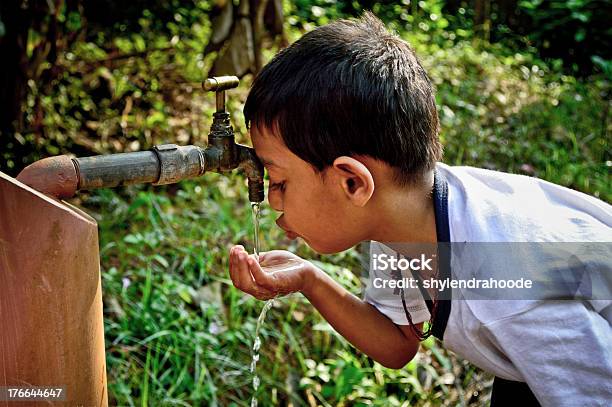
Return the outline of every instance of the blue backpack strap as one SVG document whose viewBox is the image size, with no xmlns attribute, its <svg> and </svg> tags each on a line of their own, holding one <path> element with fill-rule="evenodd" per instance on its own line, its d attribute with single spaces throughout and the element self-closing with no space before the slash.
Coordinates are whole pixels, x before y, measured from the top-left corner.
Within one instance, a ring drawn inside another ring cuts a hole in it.
<svg viewBox="0 0 612 407">
<path fill-rule="evenodd" d="M 436 228 L 439 255 L 439 279 L 444 280 L 451 277 L 450 261 L 451 257 L 451 246 L 449 222 L 448 209 L 448 184 L 446 178 L 436 169 L 434 175 L 433 197 L 434 205 Z M 441 340 L 443 340 L 445 330 L 451 310 L 451 290 L 439 294 L 440 297 L 449 299 L 437 301 L 432 330 L 432 335 Z M 432 305 L 431 301 L 426 301 L 431 313 Z"/>
</svg>

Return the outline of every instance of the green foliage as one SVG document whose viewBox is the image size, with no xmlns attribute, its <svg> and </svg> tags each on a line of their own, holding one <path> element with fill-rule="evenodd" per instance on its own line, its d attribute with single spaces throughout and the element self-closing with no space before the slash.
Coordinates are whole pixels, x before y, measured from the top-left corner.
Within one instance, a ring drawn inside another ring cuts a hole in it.
<svg viewBox="0 0 612 407">
<path fill-rule="evenodd" d="M 592 61 L 593 56 L 610 61 L 612 48 L 608 14 L 609 4 L 603 0 L 520 0 L 513 8 L 507 9 L 507 4 L 486 1 L 491 11 L 486 15 L 487 39 L 514 47 L 531 47 L 543 59 L 556 59 L 564 61 L 566 71 L 574 74 L 587 75 L 600 65 Z M 474 30 L 483 28 L 475 26 L 475 11 L 472 2 L 452 2 L 458 5 L 456 9 L 449 10 L 450 4 L 445 0 L 401 1 L 367 1 L 363 2 L 326 0 L 298 0 L 287 4 L 288 23 L 295 28 L 308 31 L 314 26 L 325 24 L 335 19 L 359 15 L 365 10 L 371 10 L 396 31 L 429 34 L 429 40 L 474 38 Z"/>
<path fill-rule="evenodd" d="M 541 51 L 543 56 L 563 57 L 570 65 L 574 71 L 583 73 L 591 71 L 591 58 L 595 56 L 605 59 L 610 59 L 612 55 L 610 51 L 612 32 L 610 28 L 609 19 L 610 3 L 604 0 L 523 0 L 519 2 L 519 6 L 531 19 L 529 32 L 525 33 L 529 39 Z"/>
<path fill-rule="evenodd" d="M 518 3 L 533 19 L 536 25 L 540 28 L 532 34 L 534 38 L 540 37 L 546 33 L 557 29 L 567 24 L 578 24 L 579 28 L 574 34 L 574 40 L 577 42 L 583 42 L 586 38 L 587 25 L 593 18 L 593 11 L 599 6 L 604 6 L 596 1 L 588 0 L 560 0 L 545 2 L 542 0 L 523 0 Z"/>
<path fill-rule="evenodd" d="M 459 42 L 454 47 L 442 48 L 420 43 L 416 38 L 413 42 L 437 88 L 437 99 L 442 129 L 441 137 L 445 146 L 445 162 L 456 165 L 471 165 L 535 176 L 598 196 L 608 201 L 612 199 L 612 191 L 609 181 L 611 158 L 607 135 L 611 132 L 608 116 L 609 82 L 605 77 L 594 77 L 588 82 L 582 83 L 543 64 L 529 55 L 519 54 L 503 56 L 507 51 L 498 46 L 476 48 L 469 42 Z"/>
<path fill-rule="evenodd" d="M 309 30 L 316 26 L 322 25 L 340 18 L 357 17 L 367 10 L 372 11 L 392 29 L 403 32 L 408 31 L 439 32 L 448 26 L 448 21 L 442 11 L 444 1 L 440 0 L 412 1 L 406 0 L 399 2 L 376 2 L 372 1 L 360 2 L 337 1 L 333 0 L 299 0 L 294 2 L 290 2 L 287 10 L 290 15 L 287 20 L 291 26 L 302 30 Z"/>
<path fill-rule="evenodd" d="M 3 152 L 3 158 L 17 164 L 10 165 L 20 168 L 31 162 L 46 156 L 71 152 L 82 155 L 139 150 L 162 142 L 202 143 L 210 125 L 210 114 L 215 104 L 201 89 L 201 83 L 214 55 L 203 55 L 204 47 L 210 35 L 209 2 L 198 2 L 191 8 L 178 7 L 160 29 L 160 18 L 147 9 L 140 10 L 141 18 L 136 19 L 138 28 L 131 32 L 114 27 L 86 36 L 87 40 L 75 41 L 59 54 L 54 66 L 44 66 L 54 71 L 56 76 L 51 83 L 28 82 L 28 94 L 24 109 L 26 128 L 15 135 L 15 140 L 27 154 L 16 157 L 11 155 L 11 151 Z M 71 10 L 60 19 L 75 29 L 84 18 Z M 28 49 L 32 50 L 43 40 L 32 30 Z"/>
</svg>

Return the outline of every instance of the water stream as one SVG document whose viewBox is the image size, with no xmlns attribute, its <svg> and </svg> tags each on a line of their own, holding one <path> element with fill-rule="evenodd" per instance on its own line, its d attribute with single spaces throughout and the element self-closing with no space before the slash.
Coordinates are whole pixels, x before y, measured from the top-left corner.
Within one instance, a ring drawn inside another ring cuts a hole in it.
<svg viewBox="0 0 612 407">
<path fill-rule="evenodd" d="M 251 202 L 252 212 L 252 217 L 254 228 L 254 254 L 257 261 L 259 261 L 260 244 L 259 241 L 259 224 L 260 204 L 255 202 Z"/>
<path fill-rule="evenodd" d="M 260 331 L 267 313 L 274 303 L 274 299 L 268 299 L 265 303 L 257 320 L 254 343 L 252 349 L 252 358 L 250 368 L 252 379 L 253 394 L 251 398 L 251 407 L 257 407 L 258 403 L 257 397 L 257 393 L 260 383 L 260 379 L 256 371 L 256 366 L 260 356 L 259 352 L 262 344 L 260 335 Z M 296 259 L 284 259 L 284 260 L 268 262 L 264 265 L 261 265 L 264 271 L 269 273 L 271 272 L 286 271 L 296 269 L 302 266 L 302 262 Z M 252 209 L 252 216 L 254 227 L 254 254 L 257 261 L 259 261 L 260 246 L 259 233 L 259 203 L 251 203 Z"/>
<path fill-rule="evenodd" d="M 258 403 L 257 398 L 257 391 L 259 387 L 260 381 L 256 371 L 256 366 L 260 356 L 261 339 L 259 335 L 261 327 L 265 319 L 266 314 L 272 306 L 274 302 L 274 298 L 266 301 L 258 318 L 256 326 L 254 343 L 252 349 L 252 358 L 250 367 L 250 371 L 252 375 L 252 380 L 253 394 L 251 398 L 251 407 L 257 407 Z M 256 260 L 259 260 L 260 245 L 259 240 L 259 203 L 251 203 L 252 209 L 254 229 L 254 252 Z"/>
</svg>

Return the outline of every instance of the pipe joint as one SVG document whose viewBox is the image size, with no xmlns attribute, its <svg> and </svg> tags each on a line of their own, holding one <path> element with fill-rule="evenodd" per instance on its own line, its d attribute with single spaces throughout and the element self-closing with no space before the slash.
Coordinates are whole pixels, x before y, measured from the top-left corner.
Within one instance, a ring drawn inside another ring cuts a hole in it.
<svg viewBox="0 0 612 407">
<path fill-rule="evenodd" d="M 203 174 L 206 169 L 206 159 L 204 153 L 199 147 L 193 146 L 179 146 L 175 144 L 156 145 L 153 150 L 157 156 L 159 163 L 159 177 L 157 181 L 152 184 L 157 185 L 161 185 L 175 183 L 183 179 L 195 177 Z"/>
</svg>

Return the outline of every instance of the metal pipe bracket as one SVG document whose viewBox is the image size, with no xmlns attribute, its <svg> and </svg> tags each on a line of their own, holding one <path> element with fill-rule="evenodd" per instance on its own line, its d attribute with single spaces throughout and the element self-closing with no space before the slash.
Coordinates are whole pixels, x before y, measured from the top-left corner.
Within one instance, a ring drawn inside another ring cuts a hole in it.
<svg viewBox="0 0 612 407">
<path fill-rule="evenodd" d="M 205 172 L 205 157 L 201 149 L 195 146 L 179 146 L 175 144 L 165 144 L 156 146 L 152 149 L 156 154 L 160 164 L 159 179 L 152 185 L 161 185 L 175 183 L 183 179 L 195 177 L 201 175 Z"/>
</svg>

